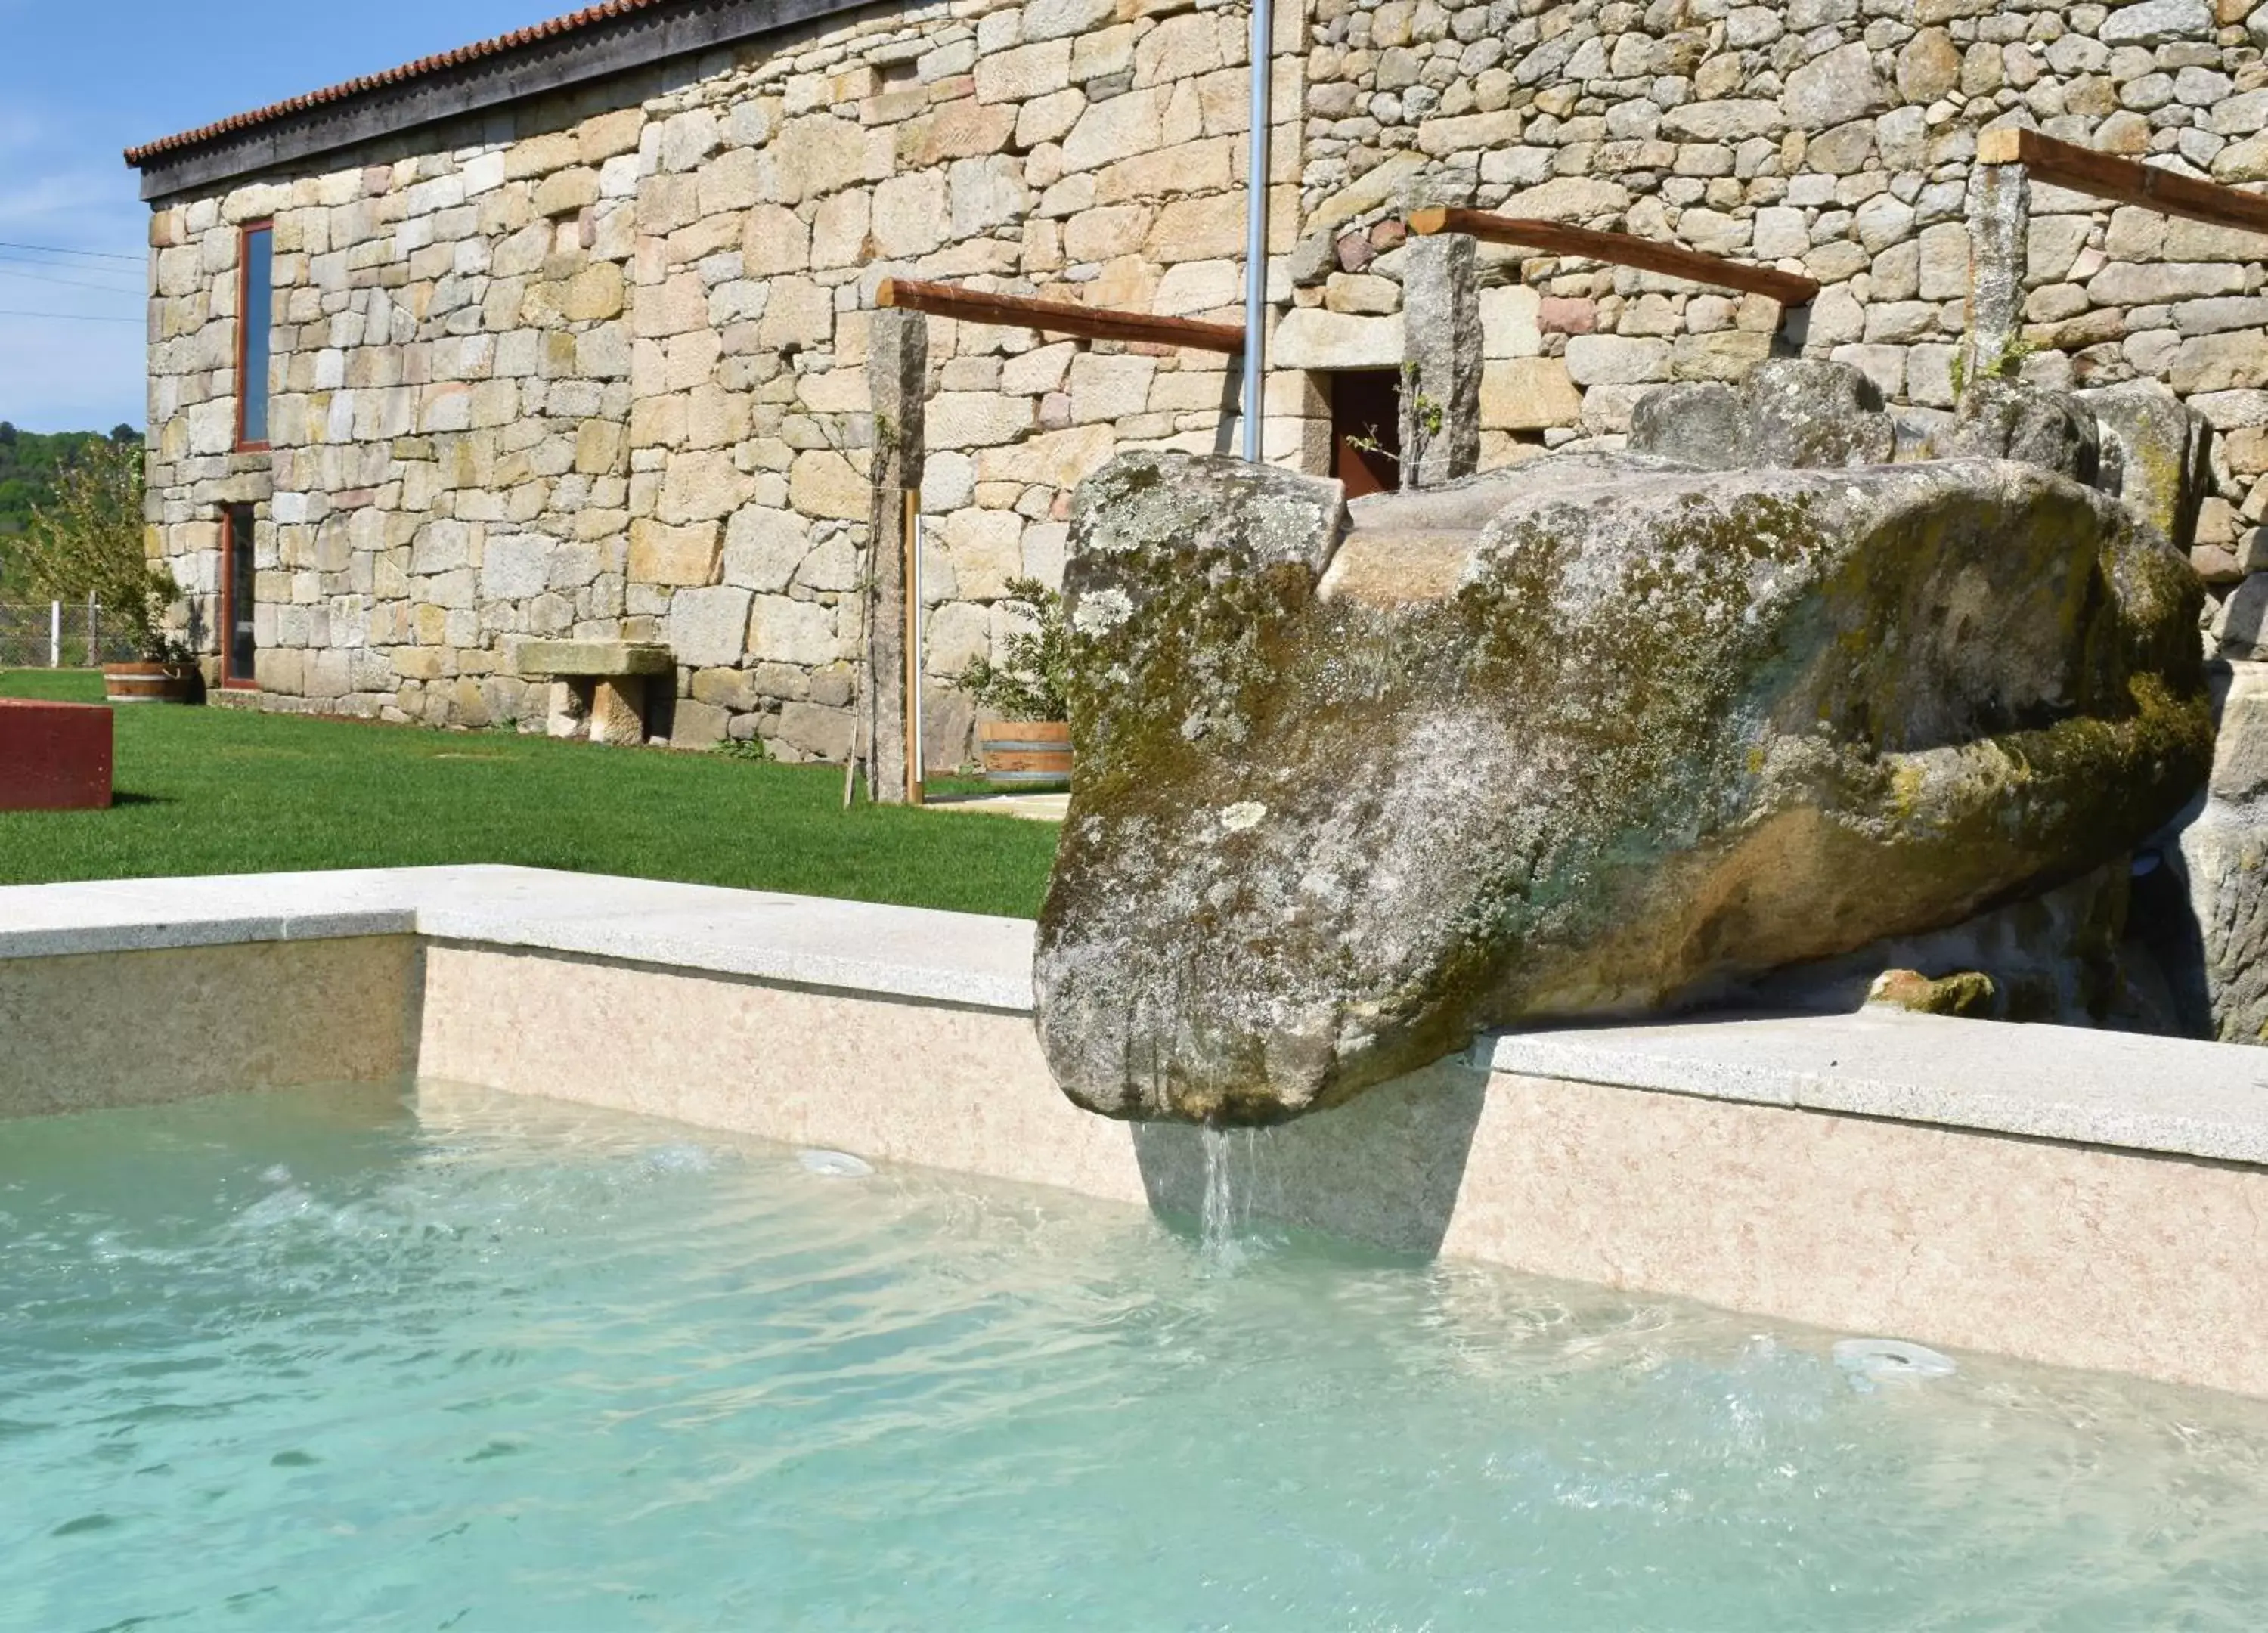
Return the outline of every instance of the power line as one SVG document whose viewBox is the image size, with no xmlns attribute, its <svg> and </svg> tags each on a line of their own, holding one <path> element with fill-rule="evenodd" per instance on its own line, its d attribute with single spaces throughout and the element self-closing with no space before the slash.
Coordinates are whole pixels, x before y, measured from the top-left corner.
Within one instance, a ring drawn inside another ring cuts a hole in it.
<svg viewBox="0 0 2268 1633">
<path fill-rule="evenodd" d="M 26 266 L 51 272 L 67 272 L 97 277 L 135 278 L 138 287 L 144 280 L 122 268 L 89 267 L 0 249 L 0 262 Z"/>
<path fill-rule="evenodd" d="M 64 320 L 144 324 L 147 320 L 143 318 L 117 318 L 84 314 L 70 314 L 4 309 L 0 309 L 0 317 L 8 317 Z"/>
<path fill-rule="evenodd" d="M 71 255 L 125 261 L 138 265 L 144 264 L 148 257 L 141 255 L 125 255 L 105 252 L 96 252 L 0 240 L 0 248 L 27 250 L 48 254 Z"/>
<path fill-rule="evenodd" d="M 139 298 L 143 297 L 143 291 L 116 285 L 111 285 L 76 279 L 43 276 L 40 273 L 20 270 L 12 266 L 0 266 L 0 277 L 13 277 L 50 284 L 94 291 Z"/>
</svg>

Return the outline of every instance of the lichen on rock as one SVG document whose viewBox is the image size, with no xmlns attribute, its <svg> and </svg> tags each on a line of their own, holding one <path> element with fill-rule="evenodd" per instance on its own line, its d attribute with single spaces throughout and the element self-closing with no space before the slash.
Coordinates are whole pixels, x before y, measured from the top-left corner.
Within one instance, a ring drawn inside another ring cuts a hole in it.
<svg viewBox="0 0 2268 1633">
<path fill-rule="evenodd" d="M 1437 491 L 1343 504 L 1335 484 L 1221 460 L 1151 452 L 1114 460 L 1079 492 L 1066 577 L 1076 646 L 1072 712 L 1080 769 L 1041 932 L 1035 975 L 1041 1038 L 1060 1083 L 1080 1105 L 1115 1116 L 1259 1124 L 1318 1109 L 1454 1051 L 1485 1027 L 1675 1008 L 1771 971 L 1949 926 L 2120 859 L 2186 801 L 2210 761 L 2212 732 L 2195 631 L 2201 590 L 2185 562 L 2117 500 L 2043 469 L 2000 460 L 1847 465 L 1888 439 L 1859 428 L 1800 440 L 1814 467 L 1703 470 L 1642 453 L 1551 458 Z"/>
</svg>

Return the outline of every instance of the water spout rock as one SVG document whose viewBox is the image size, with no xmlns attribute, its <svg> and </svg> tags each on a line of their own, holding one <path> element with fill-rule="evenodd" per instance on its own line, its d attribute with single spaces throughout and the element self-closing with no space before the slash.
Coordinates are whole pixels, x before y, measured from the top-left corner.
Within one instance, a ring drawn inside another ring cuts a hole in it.
<svg viewBox="0 0 2268 1633">
<path fill-rule="evenodd" d="M 1947 926 L 2110 864 L 2178 811 L 2204 777 L 2213 744 L 2197 630 L 2202 589 L 2175 549 L 2117 500 L 2043 469 L 1997 459 L 1848 467 L 1885 438 L 1812 438 L 1822 468 L 1709 470 L 1638 453 L 1551 457 L 1440 490 L 1343 504 L 1337 485 L 1225 459 L 1130 452 L 1091 477 L 1076 497 L 1065 584 L 1073 630 L 1072 720 L 1080 769 L 1040 932 L 1035 973 L 1040 1037 L 1058 1081 L 1078 1103 L 1110 1116 L 1263 1124 L 1323 1107 L 1455 1051 L 1485 1027 L 1673 1007 L 1772 969 Z"/>
</svg>

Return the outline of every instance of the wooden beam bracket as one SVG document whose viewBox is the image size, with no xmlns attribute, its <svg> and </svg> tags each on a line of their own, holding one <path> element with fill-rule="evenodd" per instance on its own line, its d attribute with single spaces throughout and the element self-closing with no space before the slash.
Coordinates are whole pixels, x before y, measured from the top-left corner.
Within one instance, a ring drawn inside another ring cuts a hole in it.
<svg viewBox="0 0 2268 1633">
<path fill-rule="evenodd" d="M 2004 127 L 1984 131 L 1978 140 L 1977 163 L 1989 166 L 2022 165 L 2034 180 L 2075 192 L 2214 225 L 2268 233 L 2268 197 L 2060 141 L 2026 128 Z"/>
<path fill-rule="evenodd" d="M 1407 223 L 1415 234 L 1462 233 L 1482 240 L 1518 246 L 1552 254 L 1577 256 L 1766 297 L 1787 307 L 1805 306 L 1815 298 L 1822 286 L 1812 278 L 1727 259 L 1624 233 L 1580 228 L 1553 221 L 1505 217 L 1468 209 L 1434 207 L 1411 211 Z"/>
<path fill-rule="evenodd" d="M 1167 345 L 1233 354 L 1243 351 L 1243 327 L 1197 320 L 1087 307 L 1076 304 L 971 291 L 950 284 L 888 277 L 879 283 L 874 300 L 878 307 L 916 311 L 963 321 L 1031 328 L 1085 338 Z"/>
</svg>

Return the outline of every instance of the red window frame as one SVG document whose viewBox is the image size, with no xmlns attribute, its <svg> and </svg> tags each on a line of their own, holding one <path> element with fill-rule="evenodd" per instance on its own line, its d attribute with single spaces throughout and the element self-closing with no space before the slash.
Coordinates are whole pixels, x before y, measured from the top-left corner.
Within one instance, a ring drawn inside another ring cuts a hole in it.
<svg viewBox="0 0 2268 1633">
<path fill-rule="evenodd" d="M 236 393 L 234 452 L 269 452 L 272 445 L 269 440 L 247 441 L 244 437 L 248 386 L 247 368 L 250 315 L 247 310 L 249 276 L 248 242 L 254 233 L 264 231 L 269 232 L 271 306 L 264 320 L 271 331 L 269 362 L 272 366 L 273 291 L 273 217 L 242 223 L 239 233 L 237 278 L 237 327 L 234 348 Z M 259 385 L 264 394 L 268 388 L 265 378 Z"/>
<path fill-rule="evenodd" d="M 223 505 L 220 514 L 221 539 L 220 582 L 219 665 L 220 687 L 229 689 L 257 689 L 259 684 L 255 674 L 236 674 L 233 666 L 235 650 L 235 563 L 238 518 L 240 514 L 256 528 L 256 520 L 249 506 Z M 256 641 L 254 655 L 256 668 Z"/>
</svg>

